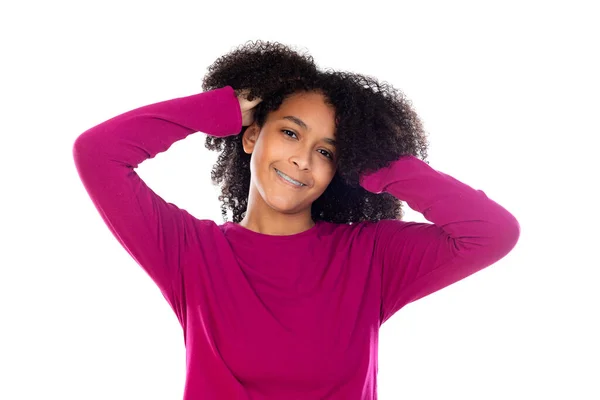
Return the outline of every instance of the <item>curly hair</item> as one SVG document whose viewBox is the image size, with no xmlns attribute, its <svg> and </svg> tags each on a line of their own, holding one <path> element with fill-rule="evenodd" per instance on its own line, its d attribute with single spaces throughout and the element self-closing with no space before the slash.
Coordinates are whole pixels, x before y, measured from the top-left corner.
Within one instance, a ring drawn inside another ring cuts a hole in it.
<svg viewBox="0 0 600 400">
<path fill-rule="evenodd" d="M 336 173 L 324 193 L 312 203 L 311 214 L 314 221 L 320 220 L 337 223 L 352 223 L 385 219 L 401 219 L 404 215 L 401 201 L 388 193 L 374 194 L 361 187 L 359 181 L 362 174 L 373 172 L 406 155 L 413 155 L 426 162 L 428 141 L 419 118 L 404 94 L 387 83 L 381 83 L 371 76 L 328 69 L 319 69 L 310 55 L 302 53 L 278 42 L 249 41 L 219 58 L 209 67 L 202 84 L 204 92 L 230 85 L 238 96 L 244 90 L 248 90 L 248 100 L 258 97 L 263 100 L 255 107 L 254 119 L 261 129 L 269 113 L 277 110 L 288 95 L 303 91 L 315 91 L 323 94 L 327 103 L 334 107 L 336 117 L 337 167 Z M 213 183 L 221 186 L 222 217 L 227 221 L 227 210 L 231 211 L 234 222 L 239 223 L 243 218 L 247 208 L 250 185 L 250 155 L 243 152 L 242 135 L 247 127 L 243 127 L 239 135 L 223 137 L 207 136 L 205 147 L 220 153 L 211 173 Z"/>
</svg>

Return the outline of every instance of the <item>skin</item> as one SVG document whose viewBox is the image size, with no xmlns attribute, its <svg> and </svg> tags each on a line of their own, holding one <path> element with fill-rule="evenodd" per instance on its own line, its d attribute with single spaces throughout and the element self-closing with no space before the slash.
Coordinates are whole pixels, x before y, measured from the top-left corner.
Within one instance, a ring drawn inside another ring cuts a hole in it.
<svg viewBox="0 0 600 400">
<path fill-rule="evenodd" d="M 335 141 L 335 111 L 333 107 L 326 104 L 323 95 L 317 92 L 298 92 L 285 99 L 279 109 L 269 114 L 261 130 L 254 121 L 243 134 L 243 146 L 245 152 L 252 155 L 250 164 L 251 178 L 247 212 L 240 225 L 250 230 L 267 235 L 292 235 L 311 229 L 315 224 L 311 217 L 311 205 L 325 191 L 335 174 L 336 147 L 329 140 Z M 307 185 L 300 188 L 292 186 L 281 179 L 275 169 Z M 284 117 L 293 116 L 303 121 L 306 128 Z"/>
</svg>

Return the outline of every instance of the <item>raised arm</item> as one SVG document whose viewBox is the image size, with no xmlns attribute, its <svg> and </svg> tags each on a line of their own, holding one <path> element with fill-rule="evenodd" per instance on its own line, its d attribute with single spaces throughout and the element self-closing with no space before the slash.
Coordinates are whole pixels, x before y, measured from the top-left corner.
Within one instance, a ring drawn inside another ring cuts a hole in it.
<svg viewBox="0 0 600 400">
<path fill-rule="evenodd" d="M 179 261 L 186 244 L 186 235 L 190 233 L 192 216 L 175 205 L 164 200 L 150 189 L 134 170 L 145 160 L 165 151 L 174 143 L 197 131 L 216 136 L 226 136 L 240 133 L 242 126 L 240 105 L 232 87 L 227 86 L 215 90 L 147 105 L 124 113 L 108 120 L 82 133 L 76 140 L 73 147 L 74 161 L 81 180 L 95 207 L 114 236 L 158 286 L 176 313 L 180 311 Z"/>
<path fill-rule="evenodd" d="M 375 249 L 382 276 L 381 324 L 405 305 L 459 281 L 496 262 L 509 253 L 516 244 L 520 235 L 520 225 L 513 215 L 497 203 L 487 197 L 483 191 L 474 189 L 450 176 L 431 168 L 428 164 L 413 156 L 405 156 L 385 168 L 362 178 L 361 183 L 364 188 L 375 193 L 386 192 L 407 203 L 414 210 L 419 212 L 433 224 L 387 220 L 378 222 Z"/>
</svg>

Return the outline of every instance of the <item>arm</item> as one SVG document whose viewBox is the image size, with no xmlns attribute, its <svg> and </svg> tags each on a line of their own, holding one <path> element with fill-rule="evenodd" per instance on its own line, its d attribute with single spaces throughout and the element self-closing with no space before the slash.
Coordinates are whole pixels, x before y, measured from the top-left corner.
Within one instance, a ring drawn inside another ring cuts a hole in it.
<svg viewBox="0 0 600 400">
<path fill-rule="evenodd" d="M 172 307 L 178 307 L 179 294 L 178 287 L 179 261 L 191 228 L 192 216 L 172 203 L 168 203 L 151 190 L 136 173 L 135 168 L 145 160 L 165 151 L 175 142 L 183 139 L 194 132 L 201 131 L 214 136 L 226 136 L 239 133 L 242 126 L 240 106 L 232 88 L 228 86 L 216 90 L 160 102 L 135 109 L 110 119 L 82 133 L 76 140 L 73 147 L 73 156 L 79 176 L 93 203 L 107 226 L 119 242 L 156 283 Z"/>
<path fill-rule="evenodd" d="M 403 201 L 433 224 L 387 220 L 380 221 L 376 230 L 375 257 L 380 263 L 382 278 L 381 324 L 388 319 L 403 306 L 459 281 L 500 260 L 514 248 L 520 235 L 520 226 L 514 216 L 501 206 L 487 197 L 483 191 L 474 189 L 447 175 L 433 169 L 428 164 L 409 154 L 401 158 L 387 167 L 361 178 L 361 186 L 374 193 L 386 192 Z"/>
</svg>

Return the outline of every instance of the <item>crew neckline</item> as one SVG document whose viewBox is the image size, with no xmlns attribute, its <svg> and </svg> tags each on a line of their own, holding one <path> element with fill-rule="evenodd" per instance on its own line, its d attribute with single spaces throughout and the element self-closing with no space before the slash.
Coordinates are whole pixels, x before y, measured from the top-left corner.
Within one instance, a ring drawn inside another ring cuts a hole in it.
<svg viewBox="0 0 600 400">
<path fill-rule="evenodd" d="M 255 239 L 262 240 L 278 240 L 282 241 L 289 240 L 293 240 L 310 236 L 315 235 L 323 221 L 316 221 L 314 226 L 304 231 L 289 235 L 274 235 L 256 232 L 245 227 L 237 223 L 229 221 L 224 224 L 225 231 L 236 233 Z"/>
</svg>

